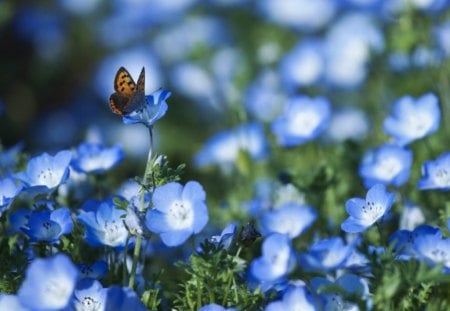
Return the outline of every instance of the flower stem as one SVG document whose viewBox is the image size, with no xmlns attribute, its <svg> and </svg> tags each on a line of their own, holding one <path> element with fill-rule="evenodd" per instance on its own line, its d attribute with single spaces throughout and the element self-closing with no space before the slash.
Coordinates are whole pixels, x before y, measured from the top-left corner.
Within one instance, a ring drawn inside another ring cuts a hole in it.
<svg viewBox="0 0 450 311">
<path fill-rule="evenodd" d="M 144 188 L 142 193 L 140 202 L 141 206 L 141 210 L 144 210 L 146 186 L 148 182 L 148 176 L 153 175 L 152 172 L 153 167 L 152 162 L 153 140 L 153 135 L 152 128 L 150 125 L 149 130 L 149 134 L 150 142 L 148 155 L 145 169 L 142 182 Z M 133 255 L 133 260 L 130 274 L 129 283 L 128 287 L 133 289 L 135 284 L 136 272 L 138 262 L 142 243 L 142 236 L 136 236 L 135 245 Z M 154 182 L 153 180 L 152 191 L 154 187 Z"/>
</svg>

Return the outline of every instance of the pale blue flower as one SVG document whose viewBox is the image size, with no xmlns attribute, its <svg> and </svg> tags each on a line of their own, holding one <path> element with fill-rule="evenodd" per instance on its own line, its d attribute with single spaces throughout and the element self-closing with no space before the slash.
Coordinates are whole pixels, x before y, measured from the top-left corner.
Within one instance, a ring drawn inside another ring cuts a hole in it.
<svg viewBox="0 0 450 311">
<path fill-rule="evenodd" d="M 396 143 L 402 146 L 409 144 L 413 141 L 424 137 L 434 132 L 438 129 L 440 120 L 440 111 L 438 103 L 438 99 L 433 93 L 428 93 L 416 99 L 410 96 L 405 96 L 397 100 L 394 104 L 392 114 L 385 119 L 384 124 L 384 129 L 387 134 L 393 136 Z"/>
<path fill-rule="evenodd" d="M 18 291 L 18 296 L 20 303 L 24 306 L 33 310 L 62 310 L 70 304 L 79 274 L 78 270 L 68 257 L 64 254 L 58 254 L 50 258 L 40 258 L 34 259 L 27 269 L 25 274 L 25 278 L 21 286 Z"/>
<path fill-rule="evenodd" d="M 128 124 L 141 123 L 148 127 L 154 126 L 152 125 L 164 116 L 168 108 L 166 100 L 171 94 L 171 92 L 161 89 L 154 92 L 150 95 L 145 97 L 145 102 L 140 109 L 134 111 L 127 115 L 123 116 L 123 123 Z"/>
<path fill-rule="evenodd" d="M 149 230 L 159 234 L 164 244 L 168 246 L 177 246 L 182 244 L 193 234 L 197 234 L 204 228 L 208 221 L 208 210 L 205 202 L 206 194 L 202 186 L 197 181 L 190 181 L 184 186 L 175 182 L 171 182 L 167 184 L 157 187 L 153 193 L 152 200 L 154 208 L 148 209 L 146 217 L 146 224 Z"/>
<path fill-rule="evenodd" d="M 282 299 L 280 300 L 269 303 L 264 310 L 267 311 L 280 311 L 291 310 L 314 311 L 319 310 L 314 298 L 307 288 L 304 286 L 289 286 L 283 294 Z"/>
<path fill-rule="evenodd" d="M 0 215 L 10 207 L 14 200 L 17 195 L 21 192 L 22 188 L 22 186 L 17 184 L 13 179 L 10 178 L 0 179 Z"/>
<path fill-rule="evenodd" d="M 365 187 L 368 188 L 378 183 L 381 183 L 387 185 L 401 186 L 408 180 L 413 159 L 413 155 L 411 150 L 395 145 L 386 144 L 374 149 L 370 150 L 365 154 L 359 169 L 359 175 L 363 178 Z"/>
<path fill-rule="evenodd" d="M 450 152 L 446 152 L 441 155 L 437 158 L 435 160 L 425 161 L 422 166 L 422 178 L 418 182 L 418 188 L 422 190 L 435 189 L 446 191 L 450 189 Z"/>
<path fill-rule="evenodd" d="M 234 308 L 226 308 L 214 303 L 213 304 L 209 304 L 204 306 L 197 310 L 200 311 L 235 311 L 238 309 Z"/>
<path fill-rule="evenodd" d="M 306 96 L 296 96 L 290 98 L 286 104 L 285 110 L 282 115 L 277 118 L 272 124 L 272 131 L 275 135 L 279 144 L 282 146 L 287 147 L 299 145 L 305 143 L 314 139 L 326 129 L 331 115 L 331 106 L 329 102 L 326 98 L 322 97 L 311 98 Z"/>
<path fill-rule="evenodd" d="M 102 173 L 114 167 L 124 158 L 124 154 L 121 147 L 117 145 L 108 148 L 99 143 L 93 143 L 87 142 L 79 145 L 76 151 L 71 163 L 74 169 L 75 169 L 79 172 L 90 173 L 99 174 L 97 173 Z"/>
<path fill-rule="evenodd" d="M 358 198 L 352 198 L 346 202 L 346 209 L 350 216 L 342 223 L 341 227 L 345 232 L 352 233 L 364 232 L 367 229 L 386 214 L 390 210 L 395 198 L 395 194 L 387 191 L 385 186 L 381 184 L 376 184 L 367 191 L 366 199 Z"/>
<path fill-rule="evenodd" d="M 18 173 L 15 175 L 25 185 L 26 189 L 37 191 L 49 192 L 57 188 L 61 184 L 65 182 L 69 176 L 69 165 L 73 154 L 69 151 L 60 151 L 54 156 L 44 153 L 41 155 L 33 158 L 29 160 L 26 171 Z"/>
<path fill-rule="evenodd" d="M 99 281 L 92 279 L 83 279 L 78 283 L 74 293 L 73 303 L 73 307 L 78 311 L 83 311 L 106 310 L 106 296 L 107 292 L 106 290 Z"/>
</svg>

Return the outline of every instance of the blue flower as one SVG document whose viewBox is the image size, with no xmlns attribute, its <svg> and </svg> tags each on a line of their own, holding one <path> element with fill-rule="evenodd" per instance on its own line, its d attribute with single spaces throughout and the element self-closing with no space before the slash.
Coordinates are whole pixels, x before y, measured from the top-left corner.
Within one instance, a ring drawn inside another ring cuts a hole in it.
<svg viewBox="0 0 450 311">
<path fill-rule="evenodd" d="M 43 241 L 51 243 L 57 242 L 62 235 L 70 233 L 73 228 L 73 223 L 70 211 L 68 208 L 63 207 L 52 211 L 47 210 L 43 211 L 32 212 L 26 225 L 21 230 L 30 237 L 30 242 L 41 242 Z"/>
<path fill-rule="evenodd" d="M 29 160 L 26 171 L 22 172 L 16 174 L 16 177 L 23 182 L 26 187 L 32 190 L 36 191 L 49 192 L 57 188 L 61 184 L 65 182 L 69 176 L 69 165 L 73 154 L 69 151 L 60 151 L 54 156 L 44 153 L 41 155 L 33 158 Z"/>
<path fill-rule="evenodd" d="M 9 214 L 9 219 L 10 227 L 8 231 L 9 234 L 19 233 L 23 231 L 22 230 L 27 224 L 32 212 L 31 210 L 25 208 L 21 208 Z"/>
<path fill-rule="evenodd" d="M 450 188 L 450 152 L 446 152 L 434 160 L 430 161 L 426 161 L 422 166 L 422 173 L 423 177 L 418 181 L 418 188 L 422 190 L 432 189 L 449 190 Z"/>
<path fill-rule="evenodd" d="M 341 228 L 346 232 L 353 233 L 363 232 L 372 225 L 389 211 L 395 199 L 395 194 L 387 192 L 385 186 L 381 184 L 377 184 L 368 190 L 365 200 L 361 198 L 352 198 L 346 202 L 346 209 L 350 216 L 341 224 Z"/>
<path fill-rule="evenodd" d="M 312 207 L 289 202 L 276 209 L 265 212 L 261 217 L 261 230 L 264 235 L 274 232 L 280 233 L 288 235 L 291 239 L 295 238 L 301 234 L 310 227 L 317 217 L 317 213 Z"/>
<path fill-rule="evenodd" d="M 294 267 L 295 263 L 295 259 L 290 239 L 287 235 L 275 233 L 266 237 L 262 245 L 262 256 L 253 260 L 250 266 L 250 274 L 256 279 L 261 282 L 266 282 L 270 283 L 279 281 L 287 275 Z"/>
<path fill-rule="evenodd" d="M 446 272 L 450 272 L 450 238 L 442 238 L 442 233 L 440 229 L 432 228 L 437 230 L 435 231 L 431 229 L 427 231 L 422 230 L 421 233 L 414 236 L 413 243 L 414 250 L 416 251 L 416 257 L 423 260 L 431 265 L 440 264 L 440 263 L 444 265 L 444 269 Z"/>
<path fill-rule="evenodd" d="M 73 307 L 77 310 L 105 310 L 106 302 L 106 297 L 107 291 L 103 287 L 99 281 L 92 279 L 83 279 L 78 283 L 75 291 L 74 292 Z"/>
<path fill-rule="evenodd" d="M 25 307 L 21 304 L 17 295 L 9 295 L 11 294 L 0 293 L 0 310 L 4 310 L 25 311 L 29 311 L 31 310 Z"/>
<path fill-rule="evenodd" d="M 202 307 L 197 311 L 235 311 L 238 309 L 232 308 L 226 308 L 214 303 L 206 305 Z"/>
<path fill-rule="evenodd" d="M 124 154 L 120 146 L 116 145 L 112 147 L 108 148 L 104 147 L 102 144 L 96 143 L 91 143 L 87 142 L 79 145 L 77 149 L 74 157 L 71 163 L 74 169 L 79 172 L 88 173 L 92 173 L 96 174 L 105 172 L 115 166 L 124 158 Z"/>
<path fill-rule="evenodd" d="M 0 215 L 10 207 L 14 200 L 17 195 L 21 192 L 22 188 L 22 186 L 15 183 L 13 179 L 9 178 L 5 178 L 5 179 L 0 180 Z"/>
<path fill-rule="evenodd" d="M 18 295 L 19 300 L 22 305 L 33 310 L 60 310 L 68 306 L 71 300 L 76 284 L 78 277 L 78 270 L 68 257 L 64 254 L 57 254 L 56 256 L 43 259 L 39 258 L 34 260 L 28 267 L 25 274 L 25 279 L 19 288 Z"/>
<path fill-rule="evenodd" d="M 229 248 L 235 236 L 237 227 L 235 223 L 231 223 L 223 229 L 223 230 L 219 236 L 215 235 L 210 238 L 209 241 L 217 246 L 220 245 L 227 249 Z"/>
<path fill-rule="evenodd" d="M 364 184 L 366 188 L 372 187 L 374 184 L 380 183 L 387 185 L 401 186 L 408 180 L 413 159 L 413 155 L 411 151 L 407 149 L 394 145 L 385 144 L 376 149 L 370 151 L 366 153 L 359 169 L 359 174 L 364 180 Z"/>
<path fill-rule="evenodd" d="M 159 234 L 164 244 L 168 246 L 177 246 L 182 244 L 193 234 L 199 233 L 205 226 L 208 221 L 208 210 L 205 202 L 206 196 L 202 186 L 198 182 L 190 181 L 183 187 L 180 183 L 172 182 L 156 188 L 153 194 L 152 200 L 154 208 L 147 211 L 146 220 L 146 224 L 150 231 Z"/>
<path fill-rule="evenodd" d="M 265 311 L 274 311 L 295 310 L 310 311 L 314 311 L 318 309 L 313 296 L 305 286 L 290 286 L 283 294 L 282 299 L 278 301 L 271 302 L 266 306 Z"/>
<path fill-rule="evenodd" d="M 107 296 L 106 301 L 106 305 L 104 310 L 125 311 L 133 310 L 134 311 L 145 311 L 147 310 L 134 291 L 128 287 L 124 288 L 117 286 L 113 286 L 106 289 L 106 294 Z"/>
<path fill-rule="evenodd" d="M 79 270 L 80 274 L 80 278 L 85 278 L 98 279 L 102 278 L 107 275 L 108 269 L 108 265 L 106 261 L 102 260 L 98 260 L 91 265 L 87 264 L 78 264 L 77 266 Z"/>
<path fill-rule="evenodd" d="M 305 143 L 314 139 L 325 130 L 326 127 L 331 116 L 331 106 L 328 100 L 323 97 L 310 98 L 305 96 L 296 96 L 289 99 L 287 103 L 283 114 L 276 119 L 272 124 L 272 131 L 275 135 L 279 144 L 282 146 L 287 147 L 299 145 Z"/>
<path fill-rule="evenodd" d="M 392 234 L 389 239 L 389 243 L 394 245 L 393 249 L 396 254 L 396 258 L 402 260 L 408 260 L 412 257 L 417 259 L 418 255 L 415 245 L 416 238 L 421 237 L 423 242 L 424 238 L 427 240 L 441 239 L 442 235 L 440 229 L 432 227 L 428 225 L 420 225 L 412 231 L 406 230 L 398 230 Z"/>
<path fill-rule="evenodd" d="M 194 164 L 198 167 L 202 167 L 215 164 L 220 164 L 226 169 L 234 166 L 238 157 L 240 151 L 246 151 L 253 160 L 262 160 L 266 158 L 268 154 L 268 145 L 265 138 L 262 126 L 258 123 L 252 122 L 253 123 L 243 124 L 233 129 L 217 133 L 206 142 L 204 147 L 194 156 Z"/>
<path fill-rule="evenodd" d="M 360 141 L 366 137 L 368 133 L 371 126 L 367 117 L 364 111 L 356 109 L 351 108 L 347 108 L 336 112 L 332 115 L 329 126 L 327 129 L 326 134 L 326 138 L 334 142 L 342 142 L 346 140 L 351 140 Z"/>
<path fill-rule="evenodd" d="M 86 239 L 89 244 L 95 246 L 108 246 L 116 248 L 120 248 L 125 246 L 128 235 L 128 232 L 124 224 L 123 219 L 126 213 L 124 210 L 116 208 L 112 201 L 110 200 L 104 202 L 94 201 L 89 201 L 85 203 L 78 217 L 78 221 L 84 225 L 86 229 L 85 236 Z"/>
<path fill-rule="evenodd" d="M 308 253 L 301 253 L 299 256 L 299 260 L 301 267 L 307 271 L 322 272 L 332 271 L 341 268 L 345 265 L 346 261 L 353 252 L 355 241 L 345 246 L 343 239 L 339 237 L 332 237 L 334 238 L 324 239 L 317 242 L 312 245 Z"/>
<path fill-rule="evenodd" d="M 417 99 L 415 99 L 410 96 L 404 96 L 396 101 L 393 108 L 392 114 L 384 120 L 384 129 L 387 134 L 393 136 L 396 143 L 402 146 L 409 144 L 413 141 L 424 137 L 436 131 L 439 127 L 440 113 L 438 102 L 438 98 L 432 93 L 428 93 Z"/>
<path fill-rule="evenodd" d="M 148 127 L 150 127 L 157 121 L 164 116 L 168 108 L 166 100 L 171 94 L 171 92 L 164 90 L 158 90 L 151 94 L 153 95 L 146 96 L 146 102 L 140 110 L 133 111 L 132 113 L 123 117 L 123 123 L 128 124 L 141 123 Z"/>
</svg>

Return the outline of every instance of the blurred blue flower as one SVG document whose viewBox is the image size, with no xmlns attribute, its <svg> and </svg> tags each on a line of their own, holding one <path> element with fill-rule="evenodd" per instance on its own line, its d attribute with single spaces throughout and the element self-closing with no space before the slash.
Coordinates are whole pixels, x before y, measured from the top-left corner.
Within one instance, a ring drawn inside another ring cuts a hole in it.
<svg viewBox="0 0 450 311">
<path fill-rule="evenodd" d="M 307 271 L 320 272 L 325 273 L 323 272 L 333 271 L 341 268 L 345 265 L 346 261 L 353 252 L 355 241 L 345 246 L 343 239 L 339 237 L 331 237 L 333 238 L 324 239 L 317 242 L 312 245 L 307 253 L 303 253 L 299 254 L 299 261 L 301 268 Z"/>
<path fill-rule="evenodd" d="M 25 274 L 25 278 L 18 291 L 18 296 L 20 303 L 24 306 L 33 310 L 61 310 L 68 306 L 71 300 L 78 278 L 78 270 L 66 254 L 58 254 L 49 258 L 40 258 L 34 259 L 28 267 Z"/>
<path fill-rule="evenodd" d="M 20 193 L 22 189 L 22 185 L 17 185 L 15 181 L 10 178 L 0 179 L 0 215 L 10 207 L 14 200 L 16 196 Z"/>
<path fill-rule="evenodd" d="M 61 184 L 65 182 L 69 176 L 69 165 L 73 154 L 69 151 L 60 151 L 54 156 L 44 153 L 41 155 L 33 158 L 29 160 L 26 171 L 17 173 L 15 176 L 25 184 L 25 189 L 29 189 L 33 191 L 42 192 L 49 192 L 57 188 Z"/>
<path fill-rule="evenodd" d="M 321 41 L 313 39 L 302 39 L 296 46 L 285 55 L 281 61 L 280 68 L 280 74 L 288 90 L 294 90 L 298 87 L 311 85 L 318 82 L 323 73 L 325 65 L 325 59 L 323 53 L 323 47 Z"/>
<path fill-rule="evenodd" d="M 73 226 L 70 210 L 66 206 L 52 211 L 44 210 L 46 211 L 35 211 L 30 214 L 28 222 L 21 230 L 30 237 L 30 242 L 45 242 L 54 243 L 58 241 L 62 235 L 72 232 Z"/>
<path fill-rule="evenodd" d="M 213 303 L 201 307 L 198 311 L 235 311 L 238 309 L 234 308 L 226 308 L 214 303 Z"/>
<path fill-rule="evenodd" d="M 446 57 L 450 56 L 450 22 L 448 21 L 447 21 L 435 28 L 434 33 L 437 42 L 440 49 L 442 50 Z"/>
<path fill-rule="evenodd" d="M 0 176 L 7 177 L 9 177 L 12 173 L 16 171 L 16 168 L 19 161 L 19 157 L 21 153 L 24 146 L 24 144 L 20 142 L 11 147 L 7 149 L 0 149 Z"/>
<path fill-rule="evenodd" d="M 317 217 L 317 212 L 312 207 L 291 202 L 288 202 L 277 208 L 266 212 L 261 215 L 260 223 L 261 225 L 261 231 L 263 235 L 267 235 L 271 233 L 280 233 L 285 234 L 292 239 L 297 237 L 309 228 L 316 219 Z"/>
<path fill-rule="evenodd" d="M 450 238 L 443 238 L 441 230 L 437 229 L 434 233 L 432 229 L 427 232 L 423 230 L 421 233 L 414 236 L 413 245 L 416 252 L 417 258 L 423 260 L 431 265 L 440 264 L 440 263 L 444 265 L 444 269 L 447 273 L 450 272 Z"/>
<path fill-rule="evenodd" d="M 124 158 L 124 154 L 121 147 L 117 145 L 108 148 L 99 143 L 86 142 L 79 145 L 72 160 L 71 164 L 73 168 L 79 172 L 88 173 L 92 173 L 97 174 L 102 173 L 114 167 Z"/>
<path fill-rule="evenodd" d="M 418 226 L 419 225 L 425 222 L 425 217 L 420 207 L 410 202 L 406 202 L 404 205 L 400 218 L 399 229 L 412 230 Z"/>
<path fill-rule="evenodd" d="M 370 123 L 367 116 L 364 111 L 353 108 L 347 108 L 339 111 L 333 112 L 330 122 L 329 126 L 326 132 L 326 137 L 332 141 L 337 142 L 342 142 L 346 140 L 350 140 L 360 141 L 367 137 L 370 127 Z"/>
<path fill-rule="evenodd" d="M 120 248 L 125 246 L 128 235 L 128 232 L 123 222 L 123 218 L 126 213 L 124 210 L 116 208 L 111 199 L 103 202 L 90 200 L 86 202 L 83 206 L 78 217 L 78 221 L 86 227 L 85 237 L 88 243 L 93 246 L 109 246 L 115 248 Z"/>
<path fill-rule="evenodd" d="M 383 35 L 376 25 L 372 17 L 368 14 L 358 13 L 353 12 L 342 16 L 328 31 L 325 38 L 324 45 L 325 61 L 326 65 L 325 72 L 325 79 L 333 86 L 344 88 L 352 88 L 361 84 L 364 80 L 367 74 L 367 64 L 372 54 L 380 52 L 384 49 L 384 40 Z"/>
<path fill-rule="evenodd" d="M 408 180 L 413 159 L 413 155 L 411 150 L 396 145 L 386 144 L 371 150 L 365 154 L 359 169 L 359 175 L 363 178 L 365 187 L 368 188 L 378 183 L 381 183 L 387 185 L 401 186 Z"/>
<path fill-rule="evenodd" d="M 253 277 L 260 282 L 277 282 L 286 276 L 295 266 L 295 259 L 290 239 L 287 235 L 276 233 L 274 233 L 266 237 L 262 245 L 262 256 L 255 259 L 251 262 L 250 268 L 250 272 Z"/>
<path fill-rule="evenodd" d="M 331 115 L 331 106 L 328 100 L 323 97 L 312 98 L 304 96 L 297 96 L 289 98 L 284 113 L 275 120 L 272 124 L 272 131 L 275 135 L 279 144 L 282 146 L 287 147 L 299 145 L 305 143 L 314 139 L 326 129 Z"/>
<path fill-rule="evenodd" d="M 350 233 L 356 233 L 365 231 L 390 210 L 395 198 L 395 194 L 387 192 L 386 187 L 381 184 L 376 184 L 368 190 L 365 200 L 361 198 L 355 198 L 349 199 L 346 203 L 346 209 L 350 216 L 340 225 L 343 231 Z"/>
<path fill-rule="evenodd" d="M 279 311 L 292 310 L 313 311 L 318 310 L 318 307 L 313 296 L 305 286 L 289 286 L 283 294 L 282 299 L 277 301 L 271 302 L 266 306 L 265 311 Z"/>
<path fill-rule="evenodd" d="M 74 290 L 73 307 L 77 310 L 83 311 L 94 310 L 105 310 L 106 304 L 106 296 L 107 292 L 99 281 L 92 279 L 82 279 L 77 285 L 75 291 Z"/>
<path fill-rule="evenodd" d="M 389 244 L 391 244 L 395 247 L 393 249 L 396 255 L 396 258 L 400 260 L 408 260 L 412 258 L 418 258 L 419 256 L 417 251 L 415 242 L 416 238 L 421 237 L 421 241 L 428 240 L 439 240 L 442 236 L 441 230 L 437 228 L 432 227 L 428 225 L 421 225 L 411 231 L 409 230 L 397 230 L 390 236 L 389 240 Z"/>
<path fill-rule="evenodd" d="M 311 31 L 318 30 L 329 22 L 334 16 L 337 10 L 337 2 L 329 0 L 317 0 L 313 1 L 305 0 L 285 0 L 281 1 L 277 0 L 263 0 L 257 2 L 259 8 L 261 12 L 267 19 L 283 26 L 304 31 Z"/>
<path fill-rule="evenodd" d="M 246 151 L 253 160 L 262 160 L 266 158 L 268 154 L 268 146 L 262 126 L 258 123 L 252 122 L 253 123 L 243 124 L 233 129 L 217 133 L 208 140 L 202 149 L 194 157 L 194 164 L 198 167 L 202 167 L 215 164 L 220 164 L 226 170 L 234 166 L 240 151 Z"/>
<path fill-rule="evenodd" d="M 450 152 L 446 152 L 441 155 L 437 158 L 435 160 L 425 161 L 422 166 L 422 178 L 418 182 L 418 188 L 422 190 L 437 189 L 445 191 L 450 189 Z"/>
<path fill-rule="evenodd" d="M 438 99 L 433 93 L 429 93 L 415 99 L 410 96 L 405 96 L 396 101 L 393 108 L 392 114 L 384 120 L 384 129 L 387 134 L 393 136 L 396 143 L 402 146 L 409 144 L 413 141 L 424 137 L 436 131 L 439 128 L 440 114 Z"/>
<path fill-rule="evenodd" d="M 13 295 L 4 293 L 0 293 L 0 310 L 4 310 L 25 311 L 29 311 L 31 310 L 27 308 L 22 305 L 17 295 Z"/>
<path fill-rule="evenodd" d="M 106 289 L 106 294 L 107 296 L 105 310 L 124 311 L 131 311 L 129 310 L 138 311 L 147 311 L 147 309 L 140 300 L 139 298 L 133 290 L 127 287 L 112 286 Z"/>
<path fill-rule="evenodd" d="M 197 182 L 193 181 L 189 181 L 184 187 L 180 183 L 173 182 L 157 187 L 153 193 L 152 200 L 154 208 L 147 211 L 146 220 L 146 224 L 150 231 L 159 234 L 164 244 L 171 247 L 181 245 L 193 234 L 197 234 L 204 228 L 208 221 L 208 210 L 205 203 L 206 195 L 201 185 Z"/>
<path fill-rule="evenodd" d="M 166 100 L 171 94 L 171 92 L 164 90 L 160 90 L 153 92 L 152 95 L 146 96 L 146 103 L 141 109 L 134 111 L 127 115 L 123 117 L 123 123 L 128 124 L 141 123 L 148 127 L 151 127 L 157 121 L 164 116 L 168 108 Z"/>
<path fill-rule="evenodd" d="M 264 122 L 271 122 L 282 110 L 283 104 L 285 101 L 285 97 L 283 93 L 280 89 L 280 83 L 278 75 L 274 72 L 269 70 L 266 70 L 259 74 L 257 78 L 247 86 L 247 88 L 245 92 L 244 101 L 245 106 L 248 113 L 259 121 Z"/>
<path fill-rule="evenodd" d="M 85 263 L 83 264 L 78 264 L 77 266 L 79 270 L 80 274 L 80 278 L 100 279 L 107 275 L 108 269 L 108 265 L 106 261 L 102 260 L 97 260 L 99 261 L 96 261 L 91 265 Z"/>
</svg>

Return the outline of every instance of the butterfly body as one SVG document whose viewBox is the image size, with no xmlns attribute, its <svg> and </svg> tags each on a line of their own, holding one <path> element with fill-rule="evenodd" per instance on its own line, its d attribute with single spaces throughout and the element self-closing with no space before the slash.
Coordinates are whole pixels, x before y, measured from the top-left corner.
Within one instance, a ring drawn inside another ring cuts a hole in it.
<svg viewBox="0 0 450 311">
<path fill-rule="evenodd" d="M 136 84 L 134 81 L 129 72 L 124 67 L 120 67 L 116 74 L 114 81 L 114 88 L 116 92 L 111 95 L 109 99 L 110 108 L 115 113 L 121 116 L 127 115 L 134 111 L 141 109 L 146 102 L 145 93 L 145 71 L 143 66 Z"/>
</svg>

